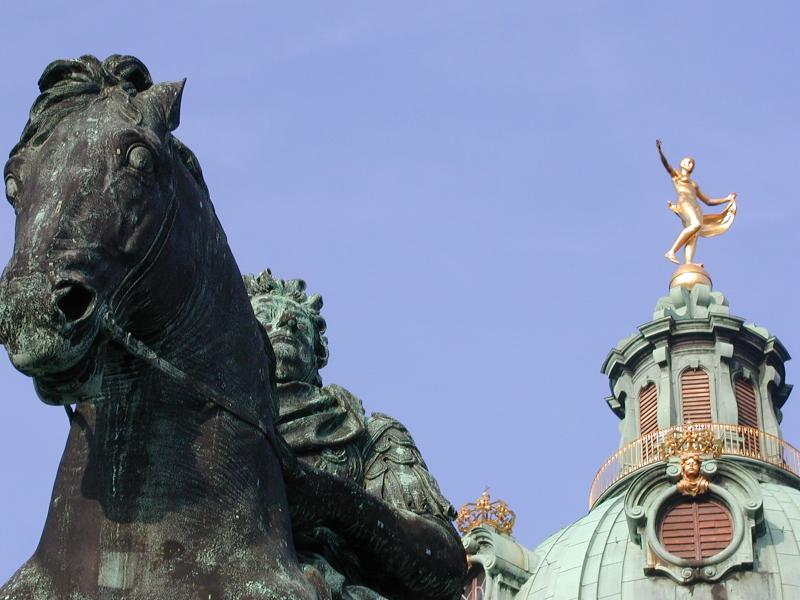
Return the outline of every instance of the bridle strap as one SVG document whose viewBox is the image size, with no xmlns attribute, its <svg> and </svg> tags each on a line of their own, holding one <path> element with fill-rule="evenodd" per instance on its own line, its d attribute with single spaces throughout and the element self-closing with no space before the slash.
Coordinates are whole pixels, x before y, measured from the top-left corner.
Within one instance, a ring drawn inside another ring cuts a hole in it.
<svg viewBox="0 0 800 600">
<path fill-rule="evenodd" d="M 140 261 L 133 266 L 110 296 L 108 305 L 113 306 L 127 295 L 144 276 L 161 254 L 174 225 L 177 213 L 178 203 L 174 194 L 170 198 L 165 217 L 147 251 Z M 75 411 L 71 405 L 65 403 L 64 408 L 70 422 L 74 419 Z M 110 317 L 110 308 L 106 308 L 101 320 L 101 327 L 106 330 L 106 322 Z"/>
<path fill-rule="evenodd" d="M 296 472 L 297 466 L 297 459 L 288 445 L 275 429 L 268 427 L 244 414 L 236 405 L 220 394 L 214 389 L 196 378 L 191 377 L 183 370 L 161 357 L 151 348 L 120 327 L 109 312 L 105 312 L 101 321 L 101 327 L 111 339 L 121 345 L 133 356 L 143 361 L 162 372 L 176 382 L 194 390 L 199 396 L 212 402 L 220 408 L 247 424 L 260 431 L 266 438 L 275 452 L 285 475 L 290 475 Z"/>
<path fill-rule="evenodd" d="M 124 301 L 125 297 L 147 273 L 159 258 L 173 229 L 176 220 L 178 209 L 178 202 L 173 192 L 167 211 L 157 233 L 144 256 L 126 275 L 109 299 L 108 306 L 116 309 L 119 302 Z"/>
</svg>

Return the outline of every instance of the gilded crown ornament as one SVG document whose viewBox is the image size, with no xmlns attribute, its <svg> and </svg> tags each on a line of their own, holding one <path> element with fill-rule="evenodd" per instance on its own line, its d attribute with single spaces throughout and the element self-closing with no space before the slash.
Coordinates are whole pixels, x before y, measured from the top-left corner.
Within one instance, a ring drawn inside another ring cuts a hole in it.
<svg viewBox="0 0 800 600">
<path fill-rule="evenodd" d="M 702 473 L 701 467 L 704 460 L 710 458 L 716 459 L 722 454 L 722 441 L 718 439 L 710 429 L 699 426 L 694 427 L 690 425 L 685 428 L 669 433 L 660 447 L 660 454 L 662 459 L 668 461 L 672 458 L 678 458 L 680 462 L 681 479 L 677 484 L 677 489 L 682 495 L 695 496 L 707 493 L 710 484 L 707 479 Z"/>
<path fill-rule="evenodd" d="M 516 517 L 515 513 L 510 509 L 506 502 L 500 500 L 492 501 L 487 488 L 476 502 L 463 505 L 459 511 L 456 521 L 456 525 L 460 532 L 465 535 L 477 527 L 484 525 L 490 526 L 500 533 L 508 534 L 512 532 Z"/>
</svg>

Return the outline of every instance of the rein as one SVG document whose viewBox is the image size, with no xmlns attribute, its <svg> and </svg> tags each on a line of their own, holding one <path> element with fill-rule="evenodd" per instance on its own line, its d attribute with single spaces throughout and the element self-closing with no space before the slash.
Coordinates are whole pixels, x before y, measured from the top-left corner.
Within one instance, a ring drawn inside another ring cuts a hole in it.
<svg viewBox="0 0 800 600">
<path fill-rule="evenodd" d="M 297 465 L 297 459 L 283 438 L 272 428 L 266 427 L 261 423 L 250 418 L 237 408 L 235 404 L 214 389 L 195 378 L 190 377 L 187 373 L 158 355 L 155 351 L 118 325 L 109 311 L 105 311 L 100 325 L 110 338 L 121 345 L 133 356 L 147 363 L 177 382 L 183 384 L 222 409 L 245 423 L 258 430 L 265 436 L 275 452 L 285 474 L 295 473 Z"/>
</svg>

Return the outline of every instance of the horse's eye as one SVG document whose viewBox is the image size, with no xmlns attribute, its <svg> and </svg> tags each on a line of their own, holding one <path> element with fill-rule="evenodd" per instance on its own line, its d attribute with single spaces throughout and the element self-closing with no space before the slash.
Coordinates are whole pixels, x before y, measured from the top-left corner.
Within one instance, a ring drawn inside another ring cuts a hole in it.
<svg viewBox="0 0 800 600">
<path fill-rule="evenodd" d="M 5 180 L 5 190 L 6 196 L 8 201 L 13 205 L 16 198 L 18 194 L 18 184 L 16 180 L 13 176 L 8 176 Z"/>
<path fill-rule="evenodd" d="M 152 172 L 155 166 L 155 162 L 153 154 L 148 148 L 143 145 L 140 144 L 132 146 L 128 151 L 127 156 L 127 164 L 133 168 L 145 172 Z"/>
</svg>

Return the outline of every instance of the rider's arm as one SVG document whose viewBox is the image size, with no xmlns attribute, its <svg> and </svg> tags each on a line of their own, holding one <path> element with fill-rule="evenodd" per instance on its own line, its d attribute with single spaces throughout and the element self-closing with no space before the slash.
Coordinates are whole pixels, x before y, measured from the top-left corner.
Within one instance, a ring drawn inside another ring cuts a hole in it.
<svg viewBox="0 0 800 600">
<path fill-rule="evenodd" d="M 318 526 L 331 530 L 348 543 L 347 547 L 356 557 L 363 582 L 395 600 L 454 600 L 462 596 L 467 561 L 460 540 L 451 522 L 456 514 L 450 503 L 444 498 L 407 429 L 394 418 L 374 413 L 367 421 L 360 453 L 363 458 L 363 481 L 341 478 L 307 465 L 301 465 L 299 472 L 286 480 L 294 524 L 302 523 L 306 529 Z M 361 403 L 342 387 L 331 385 L 323 389 L 339 398 L 357 402 L 362 415 Z"/>
<path fill-rule="evenodd" d="M 355 482 L 335 476 L 301 463 L 298 470 L 287 482 L 287 493 L 293 521 L 324 526 L 334 531 L 348 543 L 348 547 L 357 557 L 369 586 L 397 600 L 454 600 L 460 597 L 466 576 L 466 559 L 462 545 L 454 529 L 435 516 L 420 514 L 393 506 L 366 490 Z"/>
<path fill-rule="evenodd" d="M 656 143 L 660 158 L 663 165 L 666 170 L 671 177 L 676 177 L 678 174 L 674 169 L 669 163 L 662 149 L 661 140 L 656 140 Z"/>
</svg>

